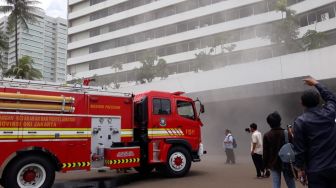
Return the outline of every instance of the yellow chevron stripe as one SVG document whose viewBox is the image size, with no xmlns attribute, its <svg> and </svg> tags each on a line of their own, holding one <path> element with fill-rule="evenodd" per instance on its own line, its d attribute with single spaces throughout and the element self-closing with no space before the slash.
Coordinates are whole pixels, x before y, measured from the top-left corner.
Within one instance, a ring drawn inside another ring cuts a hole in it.
<svg viewBox="0 0 336 188">
<path fill-rule="evenodd" d="M 89 162 L 71 162 L 67 163 L 62 163 L 62 168 L 68 168 L 83 167 L 89 167 L 91 163 Z"/>
<path fill-rule="evenodd" d="M 131 159 L 126 159 L 110 160 L 105 160 L 105 164 L 108 165 L 124 164 L 131 163 L 138 163 L 140 162 L 140 158 L 129 158 Z"/>
</svg>

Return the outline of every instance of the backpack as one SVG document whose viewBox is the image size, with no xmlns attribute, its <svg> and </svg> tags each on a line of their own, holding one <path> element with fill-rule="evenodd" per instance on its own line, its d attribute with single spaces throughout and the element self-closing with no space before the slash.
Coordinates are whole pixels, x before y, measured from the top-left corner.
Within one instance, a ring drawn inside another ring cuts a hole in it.
<svg viewBox="0 0 336 188">
<path fill-rule="evenodd" d="M 285 138 L 285 143 L 281 148 L 279 151 L 278 155 L 283 163 L 289 163 L 291 164 L 295 162 L 295 154 L 293 148 L 294 147 L 293 144 L 289 143 L 288 135 L 288 131 L 286 130 L 284 130 Z"/>
<path fill-rule="evenodd" d="M 235 138 L 231 135 L 233 139 L 233 144 L 232 142 L 233 148 L 237 148 L 237 143 Z"/>
</svg>

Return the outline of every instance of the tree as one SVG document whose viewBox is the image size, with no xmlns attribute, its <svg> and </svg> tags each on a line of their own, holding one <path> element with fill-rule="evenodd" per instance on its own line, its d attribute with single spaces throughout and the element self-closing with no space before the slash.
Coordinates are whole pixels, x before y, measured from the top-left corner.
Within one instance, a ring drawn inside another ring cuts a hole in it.
<svg viewBox="0 0 336 188">
<path fill-rule="evenodd" d="M 28 56 L 23 56 L 19 61 L 19 62 L 18 66 L 14 65 L 11 66 L 11 67 L 5 74 L 6 77 L 13 77 L 19 79 L 25 79 L 30 80 L 41 79 L 42 77 L 42 73 L 37 69 L 33 67 L 34 62 L 32 58 Z"/>
<path fill-rule="evenodd" d="M 3 33 L 0 29 L 0 52 L 4 51 L 8 49 L 8 41 L 6 36 L 5 33 Z"/>
<path fill-rule="evenodd" d="M 28 29 L 28 23 L 31 22 L 31 23 L 36 22 L 36 17 L 35 13 L 42 9 L 36 7 L 40 2 L 36 0 L 5 0 L 5 1 L 7 5 L 4 5 L 0 6 L 0 12 L 5 13 L 10 13 L 8 20 L 9 31 L 13 31 L 13 27 L 14 28 L 15 36 L 15 49 L 16 65 L 17 67 L 19 63 L 18 50 L 18 25 L 25 29 Z"/>
<path fill-rule="evenodd" d="M 316 30 L 308 30 L 304 35 L 302 39 L 303 44 L 303 48 L 306 50 L 311 50 L 319 48 L 321 48 L 323 44 L 324 44 L 326 40 L 326 36 L 325 33 L 314 31 Z"/>
<path fill-rule="evenodd" d="M 194 63 L 194 72 L 199 72 L 197 71 L 201 70 L 205 71 L 213 69 L 212 54 L 214 52 L 213 48 L 209 50 L 209 52 L 202 51 L 194 55 L 196 56 Z"/>
<path fill-rule="evenodd" d="M 270 37 L 271 41 L 277 44 L 281 44 L 285 46 L 287 50 L 292 51 L 298 49 L 302 48 L 301 47 L 297 40 L 298 39 L 299 31 L 299 26 L 295 11 L 288 8 L 287 4 L 287 0 L 278 0 L 275 7 L 276 10 L 281 12 L 282 14 L 282 18 L 280 21 L 273 23 L 272 27 L 272 31 L 269 37 Z"/>
<path fill-rule="evenodd" d="M 115 70 L 115 72 L 121 71 L 123 68 L 123 64 L 121 62 L 115 63 L 110 67 Z"/>
<path fill-rule="evenodd" d="M 206 71 L 214 68 L 214 56 L 220 54 L 224 54 L 228 52 L 232 52 L 236 47 L 236 44 L 227 44 L 228 42 L 227 38 L 231 36 L 223 35 L 222 33 L 221 35 L 217 35 L 214 37 L 214 41 L 212 47 L 211 45 L 210 49 L 205 49 L 195 54 L 195 59 L 193 65 L 194 72 L 198 72 L 200 70 Z M 220 51 L 218 54 L 217 51 L 218 45 L 220 47 Z"/>
<path fill-rule="evenodd" d="M 4 52 L 8 50 L 8 40 L 6 35 L 1 31 L 0 32 L 0 69 L 2 70 L 4 69 L 3 60 L 3 54 L 6 53 Z"/>
<path fill-rule="evenodd" d="M 163 59 L 159 59 L 157 64 L 156 67 L 156 76 L 160 77 L 162 80 L 168 77 L 169 73 L 167 62 Z"/>
<path fill-rule="evenodd" d="M 138 82 L 141 84 L 148 83 L 152 82 L 152 81 L 155 77 L 159 77 L 164 78 L 168 77 L 168 69 L 165 60 L 160 58 L 159 60 L 158 56 L 149 54 L 141 61 L 142 66 L 139 68 L 135 68 L 134 70 L 136 74 L 136 82 Z"/>
<path fill-rule="evenodd" d="M 216 37 L 215 35 L 214 42 L 212 48 L 215 54 L 216 54 L 216 50 L 217 46 L 220 46 L 221 50 L 221 53 L 224 54 L 224 53 L 233 51 L 236 46 L 235 44 L 227 45 L 226 45 L 228 42 L 227 37 L 228 39 L 227 35 L 217 35 Z"/>
</svg>

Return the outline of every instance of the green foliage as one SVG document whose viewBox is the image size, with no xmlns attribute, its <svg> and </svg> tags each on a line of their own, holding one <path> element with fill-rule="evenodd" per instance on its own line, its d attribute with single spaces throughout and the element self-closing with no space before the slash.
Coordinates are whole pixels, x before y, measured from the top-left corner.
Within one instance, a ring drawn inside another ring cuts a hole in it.
<svg viewBox="0 0 336 188">
<path fill-rule="evenodd" d="M 136 82 L 139 82 L 140 84 L 149 83 L 156 77 L 161 77 L 161 79 L 167 78 L 168 76 L 168 69 L 166 61 L 163 59 L 157 57 L 159 56 L 151 55 L 147 55 L 141 62 L 142 66 L 139 68 L 135 68 L 134 70 L 136 74 Z"/>
<path fill-rule="evenodd" d="M 0 69 L 3 70 L 4 66 L 3 54 L 8 50 L 8 39 L 6 35 L 1 31 L 0 32 Z"/>
<path fill-rule="evenodd" d="M 323 44 L 324 44 L 326 40 L 326 36 L 325 33 L 314 31 L 316 30 L 308 30 L 304 35 L 302 39 L 303 44 L 303 48 L 306 50 L 311 50 L 319 48 L 321 48 Z"/>
<path fill-rule="evenodd" d="M 113 83 L 112 81 L 114 88 L 115 89 L 119 89 L 120 88 L 120 84 L 118 80 L 113 80 Z"/>
<path fill-rule="evenodd" d="M 8 49 L 8 39 L 6 35 L 6 34 L 1 31 L 0 32 L 0 52 L 2 52 Z"/>
<path fill-rule="evenodd" d="M 115 70 L 115 72 L 121 71 L 123 69 L 123 65 L 120 61 L 120 63 L 116 63 L 111 66 L 111 68 Z"/>
<path fill-rule="evenodd" d="M 0 8 L 0 13 L 8 14 L 9 12 L 8 23 L 8 31 L 13 32 L 11 31 L 15 31 L 15 44 L 16 60 L 16 64 L 17 66 L 19 62 L 18 57 L 18 25 L 22 26 L 24 29 L 28 29 L 28 23 L 33 23 L 37 21 L 36 16 L 34 13 L 39 12 L 37 11 L 42 10 L 36 6 L 41 3 L 40 2 L 36 0 L 5 0 L 6 5 L 1 5 Z"/>
<path fill-rule="evenodd" d="M 163 79 L 167 78 L 169 74 L 167 62 L 163 59 L 159 59 L 157 64 L 155 68 L 156 70 L 156 76 L 161 77 L 159 78 Z"/>
<path fill-rule="evenodd" d="M 6 77 L 13 77 L 19 79 L 25 79 L 30 80 L 41 79 L 42 77 L 42 73 L 37 69 L 33 67 L 34 62 L 32 58 L 28 56 L 24 56 L 19 60 L 19 64 L 16 66 L 17 65 L 12 65 L 10 69 L 9 68 L 5 74 Z"/>
<path fill-rule="evenodd" d="M 273 23 L 272 30 L 270 37 L 271 41 L 277 44 L 281 44 L 285 45 L 286 49 L 290 51 L 294 50 L 299 49 L 301 48 L 300 44 L 297 41 L 299 33 L 299 25 L 298 21 L 296 17 L 296 12 L 287 7 L 287 0 L 278 0 L 275 8 L 276 10 L 281 12 L 282 14 L 282 18 L 280 21 L 276 22 Z"/>
<path fill-rule="evenodd" d="M 215 51 L 211 50 L 207 53 L 203 51 L 200 52 L 194 55 L 196 56 L 194 63 L 194 67 L 193 67 L 195 72 L 198 72 L 200 70 L 205 71 L 213 69 L 212 54 Z"/>
<path fill-rule="evenodd" d="M 233 51 L 236 46 L 235 44 L 228 45 L 224 45 L 228 43 L 228 39 L 227 41 L 228 36 L 226 34 L 224 35 L 219 35 L 215 36 L 214 41 L 214 43 L 211 50 L 215 53 L 216 53 L 216 47 L 219 46 L 220 46 L 221 50 L 222 55 L 224 53 Z"/>
<path fill-rule="evenodd" d="M 287 0 L 278 0 L 276 3 L 275 8 L 277 11 L 286 12 L 287 10 L 288 3 Z"/>
</svg>

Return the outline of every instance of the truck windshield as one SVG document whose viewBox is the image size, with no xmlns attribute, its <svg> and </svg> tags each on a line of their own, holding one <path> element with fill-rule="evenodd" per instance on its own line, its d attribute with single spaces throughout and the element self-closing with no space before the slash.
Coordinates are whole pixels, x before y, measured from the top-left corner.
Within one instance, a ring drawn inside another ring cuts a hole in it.
<svg viewBox="0 0 336 188">
<path fill-rule="evenodd" d="M 177 101 L 177 111 L 179 115 L 185 118 L 191 119 L 193 120 L 195 119 L 195 115 L 193 106 L 191 102 L 181 101 Z"/>
</svg>

